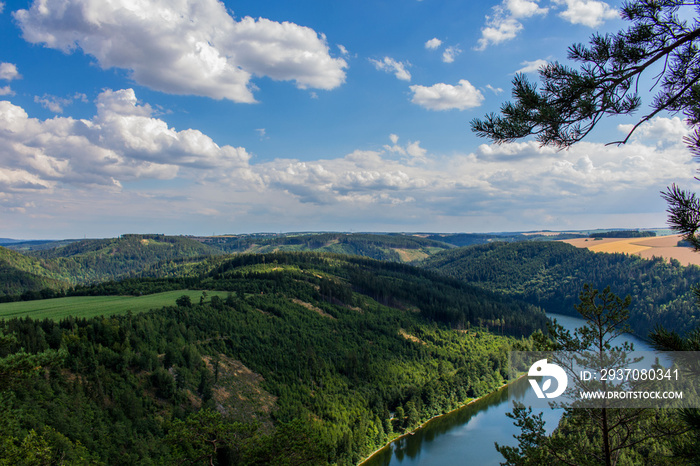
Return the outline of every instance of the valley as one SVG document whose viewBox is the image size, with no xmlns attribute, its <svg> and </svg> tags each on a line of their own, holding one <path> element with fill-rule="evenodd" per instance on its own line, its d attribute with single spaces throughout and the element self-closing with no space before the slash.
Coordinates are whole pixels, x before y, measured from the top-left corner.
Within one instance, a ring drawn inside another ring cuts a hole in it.
<svg viewBox="0 0 700 466">
<path fill-rule="evenodd" d="M 143 235 L 125 235 L 115 239 L 75 241 L 32 250 L 18 242 L 0 250 L 5 293 L 0 304 L 0 381 L 4 383 L 0 439 L 7 454 L 21 455 L 21 445 L 45 445 L 46 458 L 66 457 L 71 464 L 130 464 L 153 461 L 191 461 L 195 458 L 215 458 L 223 464 L 354 464 L 428 420 L 489 394 L 507 382 L 507 353 L 514 349 L 533 349 L 532 333 L 547 331 L 545 310 L 571 314 L 583 284 L 612 285 L 617 293 L 634 295 L 629 323 L 643 340 L 657 322 L 682 333 L 691 330 L 699 321 L 691 285 L 700 282 L 700 268 L 620 253 L 598 253 L 553 240 L 551 234 L 484 235 L 470 237 L 476 244 L 462 246 L 411 235 L 325 234 L 277 238 L 247 238 L 246 253 L 225 251 L 246 241 Z M 198 435 L 221 438 L 222 448 L 212 450 Z M 465 235 L 455 235 L 455 242 L 467 241 Z M 331 252 L 340 247 L 355 254 Z"/>
</svg>

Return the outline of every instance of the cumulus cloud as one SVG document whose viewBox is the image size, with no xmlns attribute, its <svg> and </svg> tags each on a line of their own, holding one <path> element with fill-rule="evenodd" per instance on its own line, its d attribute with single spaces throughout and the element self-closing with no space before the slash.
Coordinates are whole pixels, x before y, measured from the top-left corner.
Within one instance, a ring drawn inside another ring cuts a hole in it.
<svg viewBox="0 0 700 466">
<path fill-rule="evenodd" d="M 425 42 L 425 48 L 431 50 L 435 50 L 439 48 L 442 44 L 441 40 L 437 38 L 433 38 Z"/>
<path fill-rule="evenodd" d="M 30 185 L 44 189 L 60 183 L 76 185 L 99 185 L 107 187 L 120 186 L 121 182 L 142 178 L 173 179 L 182 167 L 201 169 L 217 168 L 217 171 L 224 173 L 246 168 L 250 157 L 244 149 L 217 145 L 207 136 L 197 130 L 189 129 L 178 131 L 171 128 L 163 121 L 152 116 L 153 111 L 148 104 L 139 105 L 133 89 L 115 91 L 107 90 L 98 95 L 97 113 L 90 121 L 61 117 L 45 120 L 30 118 L 24 109 L 7 101 L 0 101 L 0 166 L 6 171 L 5 184 L 12 182 L 15 189 Z"/>
<path fill-rule="evenodd" d="M 657 117 L 639 126 L 632 135 L 632 139 L 637 140 L 642 140 L 660 145 L 667 143 L 676 143 L 691 133 L 691 128 L 683 121 L 678 117 L 667 118 Z M 618 126 L 618 130 L 626 136 L 633 130 L 634 125 L 630 124 L 622 124 Z"/>
<path fill-rule="evenodd" d="M 556 5 L 565 6 L 565 10 L 559 13 L 560 17 L 573 24 L 581 24 L 593 28 L 600 26 L 607 20 L 614 19 L 619 17 L 619 12 L 615 9 L 605 2 L 596 0 L 552 0 Z"/>
<path fill-rule="evenodd" d="M 442 61 L 446 63 L 453 63 L 455 59 L 455 57 L 461 53 L 462 51 L 456 46 L 449 46 L 451 47 L 447 47 L 443 53 L 442 57 Z"/>
<path fill-rule="evenodd" d="M 138 83 L 166 93 L 196 95 L 249 103 L 254 102 L 252 76 L 266 76 L 278 81 L 294 81 L 298 88 L 334 89 L 344 83 L 347 64 L 343 59 L 331 57 L 325 36 L 309 28 L 289 22 L 276 22 L 268 19 L 244 17 L 238 21 L 231 17 L 224 4 L 216 0 L 156 0 L 149 2 L 118 0 L 107 2 L 92 2 L 88 0 L 46 0 L 34 2 L 29 9 L 13 12 L 26 41 L 69 53 L 77 49 L 94 57 L 102 68 L 120 68 L 130 70 L 132 78 Z"/>
<path fill-rule="evenodd" d="M 79 99 L 86 103 L 87 99 L 86 94 L 79 93 L 72 97 L 63 98 L 47 94 L 45 94 L 41 97 L 37 96 L 34 97 L 34 102 L 38 103 L 47 109 L 55 113 L 63 113 L 64 107 L 65 107 L 73 103 L 74 100 Z"/>
<path fill-rule="evenodd" d="M 386 56 L 382 60 L 368 59 L 374 65 L 377 70 L 384 71 L 388 73 L 393 73 L 397 79 L 408 81 L 411 81 L 411 75 L 407 68 L 411 64 L 407 62 L 399 62 L 390 57 Z"/>
<path fill-rule="evenodd" d="M 0 96 L 10 95 L 14 95 L 14 93 L 11 89 L 10 86 L 2 86 L 4 87 L 0 87 Z"/>
<path fill-rule="evenodd" d="M 219 145 L 197 129 L 172 129 L 147 103 L 139 102 L 132 89 L 102 91 L 96 101 L 97 112 L 90 120 L 59 117 L 43 120 L 30 117 L 22 107 L 0 100 L 0 207 L 5 225 L 32 221 L 30 215 L 43 215 L 57 229 L 62 221 L 72 224 L 90 211 L 92 220 L 118 214 L 123 218 L 138 216 L 141 227 L 172 221 L 173 229 L 181 232 L 183 215 L 203 215 L 240 222 L 263 222 L 287 227 L 327 229 L 364 221 L 365 227 L 381 229 L 379 225 L 406 225 L 407 230 L 429 225 L 440 230 L 442 220 L 470 219 L 481 222 L 498 217 L 496 225 L 503 225 L 503 218 L 538 228 L 548 219 L 590 214 L 599 219 L 604 209 L 618 218 L 643 196 L 645 200 L 658 198 L 658 191 L 673 181 L 692 181 L 696 166 L 681 139 L 688 129 L 680 118 L 656 118 L 641 128 L 629 145 L 618 147 L 584 141 L 563 152 L 528 141 L 506 144 L 483 144 L 470 153 L 434 155 L 415 138 L 389 134 L 387 144 L 375 151 L 359 150 L 343 155 L 316 159 L 284 158 L 253 164 L 245 148 Z M 171 183 L 148 182 L 148 188 L 133 189 L 133 180 L 178 180 L 174 189 Z M 656 143 L 657 138 L 665 138 L 662 146 Z"/>
<path fill-rule="evenodd" d="M 489 45 L 496 44 L 515 38 L 519 32 L 524 28 L 519 19 L 523 19 L 538 15 L 546 15 L 548 12 L 548 8 L 543 8 L 539 6 L 539 0 L 503 0 L 502 3 L 494 7 L 492 15 L 486 17 L 486 25 L 481 29 L 482 36 L 479 40 L 474 50 L 484 51 Z"/>
<path fill-rule="evenodd" d="M 542 59 L 538 59 L 533 61 L 525 61 L 521 62 L 522 68 L 516 70 L 516 73 L 537 73 L 541 67 L 547 65 L 547 60 Z"/>
<path fill-rule="evenodd" d="M 400 154 L 405 157 L 402 159 L 410 165 L 414 165 L 418 163 L 423 163 L 427 161 L 427 150 L 420 146 L 420 141 L 409 141 L 405 147 L 398 144 L 399 136 L 391 133 L 390 138 L 392 145 L 383 145 L 384 150 L 390 153 Z"/>
<path fill-rule="evenodd" d="M 0 63 L 0 79 L 3 80 L 10 81 L 15 79 L 19 79 L 22 77 L 19 73 L 15 64 L 4 62 Z"/>
<path fill-rule="evenodd" d="M 412 102 L 425 108 L 431 110 L 444 110 L 457 109 L 462 110 L 480 106 L 484 99 L 483 94 L 478 90 L 467 80 L 460 80 L 457 86 L 442 83 L 438 83 L 429 87 L 418 85 L 409 86 L 413 93 Z"/>
</svg>

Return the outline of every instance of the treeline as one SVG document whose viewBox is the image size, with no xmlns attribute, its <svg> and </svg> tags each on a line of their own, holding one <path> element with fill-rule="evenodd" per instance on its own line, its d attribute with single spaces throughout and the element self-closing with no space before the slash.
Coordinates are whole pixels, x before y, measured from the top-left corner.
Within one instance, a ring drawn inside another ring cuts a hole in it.
<svg viewBox="0 0 700 466">
<path fill-rule="evenodd" d="M 656 232 L 647 230 L 615 230 L 611 231 L 590 233 L 590 238 L 631 238 L 652 237 L 656 237 Z"/>
<path fill-rule="evenodd" d="M 208 273 L 196 278 L 132 280 L 95 287 L 96 292 L 147 290 L 184 283 L 231 291 L 226 299 L 202 296 L 202 304 L 178 299 L 178 305 L 138 315 L 57 321 L 18 319 L 0 322 L 0 445 L 0 460 L 26 461 L 34 446 L 47 457 L 73 464 L 172 464 L 180 462 L 223 464 L 352 464 L 397 435 L 427 419 L 495 389 L 507 378 L 507 352 L 513 345 L 526 349 L 526 342 L 481 331 L 488 326 L 494 331 L 531 331 L 545 320 L 540 311 L 507 299 L 494 302 L 491 294 L 424 270 L 356 258 L 308 253 L 243 256 L 217 263 Z M 49 353 L 58 357 L 57 362 L 37 372 L 31 363 L 22 371 L 5 370 L 20 357 Z M 217 452 L 207 446 L 213 437 L 219 443 Z"/>
<path fill-rule="evenodd" d="M 553 237 L 545 232 L 535 232 L 526 234 L 522 233 L 461 233 L 447 234 L 441 233 L 421 235 L 427 239 L 445 243 L 460 247 L 470 246 L 495 242 L 510 242 L 533 241 L 551 241 Z M 586 237 L 580 233 L 562 232 L 556 234 L 556 238 L 561 240 L 575 238 Z"/>
<path fill-rule="evenodd" d="M 158 235 L 124 235 L 120 238 L 76 241 L 56 248 L 32 251 L 28 251 L 25 255 L 0 247 L 0 265 L 3 260 L 7 268 L 6 276 L 12 277 L 20 272 L 31 272 L 36 278 L 37 284 L 30 284 L 25 280 L 9 290 L 0 290 L 0 294 L 15 295 L 45 287 L 57 289 L 64 288 L 69 284 L 83 284 L 138 276 L 152 269 L 159 270 L 165 262 L 189 260 L 193 262 L 222 252 L 189 238 Z M 9 283 L 20 282 L 20 280 L 12 278 Z M 45 279 L 51 279 L 59 282 L 49 283 Z"/>
<path fill-rule="evenodd" d="M 452 250 L 428 258 L 421 264 L 428 268 L 495 292 L 518 298 L 551 312 L 574 315 L 574 305 L 578 303 L 578 296 L 584 284 L 589 283 L 600 290 L 609 285 L 616 294 L 621 296 L 632 295 L 629 322 L 633 330 L 643 338 L 657 325 L 683 333 L 697 327 L 700 322 L 693 287 L 700 283 L 700 268 L 695 266 L 684 267 L 676 260 L 666 261 L 660 258 L 650 260 L 631 255 L 596 253 L 558 242 L 535 243 L 523 242 L 519 243 L 497 243 Z"/>
<path fill-rule="evenodd" d="M 268 253 L 280 251 L 294 252 L 307 251 L 315 251 L 364 256 L 380 260 L 387 260 L 401 262 L 402 258 L 394 249 L 424 250 L 431 253 L 430 249 L 448 249 L 452 247 L 444 242 L 411 235 L 396 234 L 344 233 L 320 233 L 316 234 L 268 236 L 264 237 L 246 235 L 197 238 L 204 243 L 228 253 L 242 253 L 246 252 L 263 253 Z"/>
</svg>

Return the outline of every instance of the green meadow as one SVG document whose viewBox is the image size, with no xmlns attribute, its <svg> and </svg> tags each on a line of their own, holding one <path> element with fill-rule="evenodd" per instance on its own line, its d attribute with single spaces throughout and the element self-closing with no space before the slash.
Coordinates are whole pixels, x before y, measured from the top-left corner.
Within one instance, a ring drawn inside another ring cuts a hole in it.
<svg viewBox="0 0 700 466">
<path fill-rule="evenodd" d="M 43 319 L 48 318 L 57 321 L 69 316 L 85 318 L 101 315 L 109 315 L 124 314 L 130 310 L 135 313 L 143 312 L 153 309 L 157 309 L 170 305 L 175 305 L 176 299 L 183 295 L 188 295 L 194 303 L 198 303 L 202 294 L 202 290 L 178 290 L 141 296 L 84 296 L 4 303 L 0 303 L 0 319 L 9 319 L 17 317 L 30 317 L 36 319 Z M 224 299 L 229 292 L 207 291 L 206 301 L 210 300 L 212 296 L 216 295 Z"/>
</svg>

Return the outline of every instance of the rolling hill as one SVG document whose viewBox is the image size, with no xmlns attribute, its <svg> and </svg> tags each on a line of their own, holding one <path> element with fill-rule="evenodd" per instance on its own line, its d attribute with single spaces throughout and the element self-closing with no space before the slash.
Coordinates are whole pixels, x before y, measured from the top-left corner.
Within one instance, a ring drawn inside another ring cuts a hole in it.
<svg viewBox="0 0 700 466">
<path fill-rule="evenodd" d="M 429 419 L 500 387 L 507 376 L 508 349 L 526 342 L 499 333 L 521 336 L 542 327 L 545 317 L 541 310 L 424 269 L 366 258 L 313 252 L 299 253 L 248 254 L 205 258 L 185 276 L 128 279 L 81 288 L 88 296 L 195 288 L 218 291 L 205 300 L 180 300 L 158 310 L 113 316 L 67 317 L 60 320 L 0 319 L 0 382 L 3 389 L 1 445 L 26 452 L 30 441 L 38 442 L 45 455 L 72 464 L 201 463 L 203 431 L 219 439 L 218 464 L 355 464 L 378 447 Z M 3 364 L 23 359 L 31 361 L 7 378 Z M 49 369 L 33 372 L 43 364 Z"/>
<path fill-rule="evenodd" d="M 39 260 L 21 254 L 1 246 L 0 247 L 0 297 L 4 296 L 19 295 L 26 292 L 38 292 L 43 289 L 61 289 L 69 287 L 69 283 L 61 279 L 61 274 L 55 274 L 46 269 Z"/>
<path fill-rule="evenodd" d="M 661 258 L 647 259 L 620 253 L 598 253 L 559 242 L 538 242 L 498 243 L 455 249 L 434 255 L 421 262 L 421 266 L 507 296 L 517 297 L 551 312 L 574 315 L 579 294 L 586 282 L 599 289 L 610 286 L 612 291 L 622 297 L 630 294 L 633 299 L 630 309 L 630 325 L 639 336 L 644 337 L 656 324 L 681 332 L 689 331 L 700 325 L 700 315 L 698 311 L 693 286 L 700 283 L 700 266 L 683 267 L 676 261 L 670 263 Z"/>
</svg>

